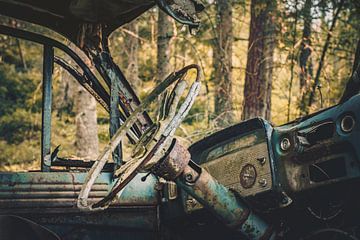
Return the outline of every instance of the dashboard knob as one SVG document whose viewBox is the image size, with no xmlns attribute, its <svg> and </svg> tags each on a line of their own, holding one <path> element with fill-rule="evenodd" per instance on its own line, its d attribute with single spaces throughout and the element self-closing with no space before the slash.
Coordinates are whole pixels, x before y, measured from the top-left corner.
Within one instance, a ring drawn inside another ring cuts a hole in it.
<svg viewBox="0 0 360 240">
<path fill-rule="evenodd" d="M 355 125 L 355 121 L 354 117 L 350 115 L 347 115 L 343 117 L 340 124 L 341 130 L 346 133 L 349 133 L 354 129 Z"/>
<path fill-rule="evenodd" d="M 280 148 L 284 151 L 286 151 L 290 149 L 291 145 L 291 143 L 289 139 L 285 137 L 285 138 L 282 139 L 280 143 Z"/>
<path fill-rule="evenodd" d="M 261 158 L 257 158 L 257 160 L 262 166 L 265 165 L 266 161 L 266 158 L 264 157 L 259 157 Z"/>
<path fill-rule="evenodd" d="M 266 187 L 267 185 L 267 180 L 264 178 L 261 179 L 257 182 L 259 183 L 261 187 Z"/>
</svg>

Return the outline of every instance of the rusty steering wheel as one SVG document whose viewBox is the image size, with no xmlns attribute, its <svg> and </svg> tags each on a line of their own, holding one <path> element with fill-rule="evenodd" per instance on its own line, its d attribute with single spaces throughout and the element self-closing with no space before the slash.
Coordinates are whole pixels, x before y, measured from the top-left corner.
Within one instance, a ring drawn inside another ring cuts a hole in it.
<svg viewBox="0 0 360 240">
<path fill-rule="evenodd" d="M 88 211 L 101 210 L 106 209 L 119 192 L 135 177 L 138 172 L 148 172 L 158 161 L 164 157 L 172 141 L 175 131 L 188 113 L 194 102 L 194 101 L 200 90 L 200 85 L 201 71 L 198 65 L 193 64 L 171 74 L 152 91 L 127 119 L 113 136 L 110 142 L 104 149 L 89 171 L 78 196 L 77 207 L 82 210 Z M 160 94 L 163 94 L 163 100 L 159 112 L 159 116 L 157 122 L 144 133 L 135 146 L 130 160 L 125 162 L 115 173 L 116 180 L 111 190 L 103 199 L 96 203 L 91 205 L 87 202 L 92 187 L 111 154 L 121 141 L 136 121 L 139 115 L 146 111 L 150 104 L 156 100 Z M 193 69 L 196 70 L 196 79 L 190 87 L 183 103 L 178 107 L 180 99 L 186 89 L 188 84 L 184 79 L 188 71 Z M 176 83 L 170 94 L 167 94 L 170 86 Z"/>
</svg>

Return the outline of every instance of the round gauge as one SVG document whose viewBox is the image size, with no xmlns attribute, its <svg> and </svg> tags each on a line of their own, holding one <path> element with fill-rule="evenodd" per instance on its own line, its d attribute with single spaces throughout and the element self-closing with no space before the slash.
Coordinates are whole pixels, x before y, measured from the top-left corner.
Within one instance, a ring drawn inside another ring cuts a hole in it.
<svg viewBox="0 0 360 240">
<path fill-rule="evenodd" d="M 243 188 L 250 188 L 255 184 L 257 175 L 255 167 L 251 164 L 247 164 L 241 169 L 240 176 L 240 183 Z"/>
</svg>

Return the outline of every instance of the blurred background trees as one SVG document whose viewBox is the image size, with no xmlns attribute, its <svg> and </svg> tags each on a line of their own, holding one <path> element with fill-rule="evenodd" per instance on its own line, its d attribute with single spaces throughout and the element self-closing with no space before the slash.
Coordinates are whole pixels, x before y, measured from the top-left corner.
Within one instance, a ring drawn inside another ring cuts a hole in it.
<svg viewBox="0 0 360 240">
<path fill-rule="evenodd" d="M 252 0 L 250 7 L 250 25 L 248 45 L 247 61 L 245 77 L 243 112 L 242 117 L 243 120 L 256 117 L 262 117 L 270 120 L 271 114 L 271 100 L 274 60 L 274 52 L 276 44 L 276 10 L 277 2 L 270 0 Z"/>
<path fill-rule="evenodd" d="M 215 87 L 214 113 L 217 117 L 217 123 L 221 126 L 226 126 L 230 124 L 234 121 L 232 101 L 233 103 L 232 86 L 233 79 L 232 76 L 232 68 L 233 64 L 232 60 L 233 50 L 233 11 L 232 7 L 233 1 L 223 0 L 217 0 L 215 21 L 216 25 L 213 38 L 213 71 L 212 80 Z"/>
<path fill-rule="evenodd" d="M 354 66 L 358 64 L 360 56 L 360 3 L 356 0 L 283 0 L 279 1 L 263 0 L 204 0 L 207 9 L 201 15 L 202 25 L 194 37 L 188 30 L 155 8 L 149 11 L 134 21 L 116 30 L 110 38 L 110 47 L 113 57 L 141 98 L 148 94 L 153 88 L 171 72 L 188 64 L 197 63 L 202 67 L 204 74 L 204 83 L 201 93 L 189 115 L 177 132 L 182 141 L 188 145 L 213 132 L 246 119 L 258 116 L 268 119 L 276 125 L 288 122 L 302 116 L 336 104 L 339 100 Z M 16 163 L 21 164 L 39 159 L 41 116 L 41 63 L 42 47 L 28 42 L 0 35 L 0 137 L 0 167 Z M 89 153 L 90 148 L 96 152 L 109 138 L 108 128 L 109 122 L 107 113 L 99 106 L 89 104 L 89 99 L 81 97 L 81 92 L 76 83 L 67 84 L 60 68 L 54 68 L 54 95 L 54 120 L 53 146 L 61 145 L 63 155 L 84 157 L 95 154 L 82 154 L 76 146 L 85 146 L 85 152 Z M 17 25 L 53 35 L 49 30 L 33 25 L 22 23 L 2 17 L 0 21 L 7 24 Z M 87 110 L 91 120 L 81 121 L 85 129 L 92 129 L 86 137 L 79 135 L 78 115 Z M 93 139 L 93 145 L 81 140 Z"/>
</svg>

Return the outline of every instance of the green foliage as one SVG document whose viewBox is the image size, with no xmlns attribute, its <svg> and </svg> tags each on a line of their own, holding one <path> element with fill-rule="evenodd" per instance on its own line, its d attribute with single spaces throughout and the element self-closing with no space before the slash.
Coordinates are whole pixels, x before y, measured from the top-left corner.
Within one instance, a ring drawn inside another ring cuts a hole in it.
<svg viewBox="0 0 360 240">
<path fill-rule="evenodd" d="M 26 110 L 19 108 L 13 112 L 0 118 L 0 137 L 10 144 L 18 144 L 22 142 L 26 139 L 32 139 L 37 138 L 41 135 L 38 134 L 41 129 L 41 123 L 35 124 L 33 120 L 33 115 L 29 114 Z"/>
<path fill-rule="evenodd" d="M 39 72 L 32 68 L 25 70 L 21 65 L 21 61 L 18 61 L 19 57 L 12 47 L 7 47 L 2 53 L 2 62 L 0 62 L 0 138 L 10 144 L 18 144 L 22 142 L 26 139 L 31 139 L 39 136 L 37 133 L 41 127 L 39 123 L 35 123 L 36 113 L 41 112 L 41 99 L 35 95 L 40 81 Z"/>
<path fill-rule="evenodd" d="M 40 145 L 40 138 L 37 138 L 37 140 L 25 140 L 18 144 L 14 144 L 10 145 L 6 141 L 0 140 L 0 152 L 1 150 L 0 159 L 0 166 L 3 166 L 28 163 L 29 164 L 37 163 L 37 167 L 39 168 L 40 151 L 39 147 Z M 20 170 L 26 170 L 26 168 Z"/>
<path fill-rule="evenodd" d="M 27 110 L 31 110 L 33 112 L 38 112 L 41 108 L 41 102 L 36 100 L 35 104 L 29 105 L 27 104 L 29 100 L 31 100 L 33 94 L 37 86 L 36 85 L 38 80 L 31 75 L 31 72 L 20 72 L 15 69 L 15 65 L 12 64 L 0 63 L 0 116 L 11 114 L 19 108 L 23 108 Z"/>
<path fill-rule="evenodd" d="M 40 153 L 41 107 L 41 54 L 41 49 L 39 45 L 4 36 L 0 36 L 0 153 L 0 165 L 24 163 L 32 163 L 35 159 L 39 159 Z"/>
</svg>

